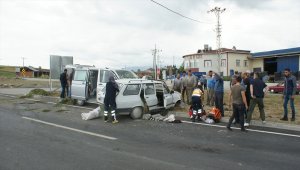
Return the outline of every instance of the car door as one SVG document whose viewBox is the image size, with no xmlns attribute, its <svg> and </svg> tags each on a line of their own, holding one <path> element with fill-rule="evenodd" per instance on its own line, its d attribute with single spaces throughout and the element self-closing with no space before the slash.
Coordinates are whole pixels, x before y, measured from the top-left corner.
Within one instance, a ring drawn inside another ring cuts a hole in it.
<svg viewBox="0 0 300 170">
<path fill-rule="evenodd" d="M 149 110 L 151 110 L 157 107 L 158 101 L 156 94 L 154 83 L 147 83 L 145 84 L 144 85 L 144 94 L 147 105 L 149 108 Z"/>
<path fill-rule="evenodd" d="M 71 98 L 76 99 L 83 100 L 87 100 L 87 91 L 88 81 L 87 83 L 88 77 L 88 69 L 75 69 L 74 75 L 72 83 L 71 94 Z"/>
<path fill-rule="evenodd" d="M 117 79 L 114 73 L 110 70 L 103 69 L 99 69 L 98 73 L 97 88 L 97 99 L 99 102 L 99 98 L 102 96 L 100 96 L 101 92 L 103 89 L 104 87 L 105 89 L 106 84 L 109 80 L 109 77 L 112 76 L 116 79 Z"/>
<path fill-rule="evenodd" d="M 173 108 L 173 97 L 170 90 L 169 89 L 166 84 L 163 84 L 164 94 L 164 107 L 167 109 L 171 108 L 172 106 Z"/>
<path fill-rule="evenodd" d="M 137 106 L 143 106 L 142 103 L 142 101 L 140 97 L 141 85 L 142 84 L 128 84 L 126 85 L 123 86 L 125 87 L 120 87 L 123 89 L 124 88 L 124 91 L 120 90 L 120 91 L 116 99 L 117 104 L 117 108 L 120 109 L 131 109 Z"/>
</svg>

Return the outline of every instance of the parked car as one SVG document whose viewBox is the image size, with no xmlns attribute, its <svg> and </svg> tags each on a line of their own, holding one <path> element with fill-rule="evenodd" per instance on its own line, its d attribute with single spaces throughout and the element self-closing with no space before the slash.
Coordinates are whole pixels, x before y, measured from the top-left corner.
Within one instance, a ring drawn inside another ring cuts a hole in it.
<svg viewBox="0 0 300 170">
<path fill-rule="evenodd" d="M 117 95 L 116 100 L 117 106 L 117 110 L 118 114 L 123 115 L 130 115 L 132 119 L 137 119 L 142 117 L 143 113 L 147 110 L 151 113 L 151 112 L 162 111 L 165 113 L 170 109 L 174 107 L 181 102 L 181 94 L 177 92 L 171 91 L 168 87 L 163 81 L 145 80 L 140 79 L 138 80 L 115 80 L 118 84 L 120 92 Z M 98 96 L 99 96 L 98 100 L 103 106 L 104 102 L 105 94 L 106 89 L 105 88 L 99 92 Z"/>
<path fill-rule="evenodd" d="M 97 103 L 97 96 L 98 92 L 102 90 L 106 85 L 108 81 L 110 76 L 112 76 L 116 79 L 136 79 L 138 78 L 136 74 L 131 71 L 124 70 L 118 69 L 115 70 L 106 68 L 105 69 L 101 68 L 91 67 L 77 67 L 76 69 L 75 67 L 71 88 L 71 97 L 72 99 L 76 99 L 78 104 L 83 106 L 85 102 L 96 103 Z"/>
<path fill-rule="evenodd" d="M 275 93 L 283 93 L 284 89 L 284 83 L 282 82 L 280 83 L 278 83 L 278 84 L 274 86 L 270 86 L 269 89 L 270 92 Z M 297 84 L 297 89 L 296 94 L 299 94 L 300 90 L 300 84 L 298 81 Z"/>
</svg>

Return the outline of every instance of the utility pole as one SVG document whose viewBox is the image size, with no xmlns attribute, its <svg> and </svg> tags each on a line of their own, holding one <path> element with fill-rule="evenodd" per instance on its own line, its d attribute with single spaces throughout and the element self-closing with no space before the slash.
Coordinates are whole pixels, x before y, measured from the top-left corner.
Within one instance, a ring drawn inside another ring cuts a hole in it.
<svg viewBox="0 0 300 170">
<path fill-rule="evenodd" d="M 24 68 L 24 61 L 26 58 L 25 57 L 21 57 L 23 62 L 23 70 Z"/>
<path fill-rule="evenodd" d="M 175 64 L 175 62 L 174 64 L 175 58 L 175 56 L 173 56 L 173 68 Z"/>
<path fill-rule="evenodd" d="M 154 75 L 154 79 L 157 80 L 157 60 L 159 57 L 158 52 L 161 52 L 161 50 L 158 50 L 156 47 L 156 43 L 155 45 L 155 49 L 152 50 L 153 59 L 153 63 Z"/>
<path fill-rule="evenodd" d="M 21 57 L 23 62 L 23 67 L 21 71 L 22 71 L 23 79 L 25 76 L 25 72 L 24 65 L 24 61 L 26 58 L 25 57 Z"/>
<path fill-rule="evenodd" d="M 210 13 L 214 13 L 217 19 L 216 30 L 215 29 L 216 33 L 216 42 L 218 58 L 218 70 L 219 74 L 221 72 L 220 69 L 221 63 L 220 65 L 221 61 L 221 31 L 220 14 L 224 12 L 225 12 L 226 8 L 221 9 L 220 7 L 216 7 L 206 12 Z"/>
</svg>

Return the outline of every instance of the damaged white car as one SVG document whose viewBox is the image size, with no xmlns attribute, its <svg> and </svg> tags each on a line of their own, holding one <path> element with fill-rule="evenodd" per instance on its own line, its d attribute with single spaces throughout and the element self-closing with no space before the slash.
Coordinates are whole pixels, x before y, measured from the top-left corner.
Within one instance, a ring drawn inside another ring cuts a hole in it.
<svg viewBox="0 0 300 170">
<path fill-rule="evenodd" d="M 133 80 L 127 80 L 116 80 L 120 91 L 117 95 L 116 100 L 117 106 L 117 110 L 118 114 L 123 115 L 130 115 L 134 119 L 138 119 L 142 117 L 145 112 L 149 112 L 151 113 L 159 111 L 163 111 L 165 114 L 169 109 L 174 108 L 176 104 L 180 104 L 181 100 L 181 95 L 180 93 L 169 90 L 168 86 L 162 81 L 146 80 L 137 79 Z M 105 94 L 106 89 L 104 87 L 98 94 L 98 101 L 100 104 L 104 104 L 104 100 Z"/>
</svg>

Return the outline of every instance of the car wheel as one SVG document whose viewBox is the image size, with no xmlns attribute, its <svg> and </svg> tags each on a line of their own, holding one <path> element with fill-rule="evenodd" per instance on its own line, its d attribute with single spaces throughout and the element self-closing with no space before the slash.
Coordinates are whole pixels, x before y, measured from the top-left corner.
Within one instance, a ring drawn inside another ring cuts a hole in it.
<svg viewBox="0 0 300 170">
<path fill-rule="evenodd" d="M 175 105 L 175 107 L 179 107 L 181 103 L 181 100 L 178 100 Z"/>
<path fill-rule="evenodd" d="M 80 106 L 83 106 L 85 103 L 85 101 L 83 100 L 77 100 L 77 104 Z"/>
<path fill-rule="evenodd" d="M 133 108 L 132 112 L 130 114 L 131 118 L 134 119 L 138 119 L 142 118 L 143 114 L 143 108 L 141 107 L 136 107 L 134 108 Z"/>
</svg>

